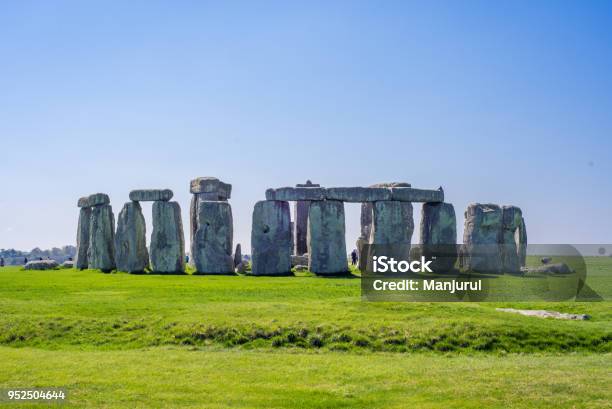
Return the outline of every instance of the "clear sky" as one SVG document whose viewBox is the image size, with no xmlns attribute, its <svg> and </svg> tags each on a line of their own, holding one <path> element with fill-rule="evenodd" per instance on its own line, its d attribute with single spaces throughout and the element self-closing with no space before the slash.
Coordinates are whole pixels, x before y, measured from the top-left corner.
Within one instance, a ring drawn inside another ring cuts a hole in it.
<svg viewBox="0 0 612 409">
<path fill-rule="evenodd" d="M 133 188 L 171 188 L 181 206 L 186 229 L 189 206 L 189 180 L 197 176 L 215 176 L 231 184 L 235 239 L 249 253 L 251 215 L 254 203 L 264 198 L 265 189 L 312 181 L 327 186 L 362 186 L 385 181 L 405 181 L 422 188 L 444 187 L 447 200 L 455 205 L 461 233 L 464 209 L 472 201 L 519 205 L 524 211 L 531 243 L 612 243 L 612 3 L 591 1 L 424 2 L 392 1 L 275 2 L 105 1 L 3 2 L 0 12 L 0 248 L 45 248 L 75 243 L 78 197 L 95 192 L 109 193 L 116 216 Z M 359 205 L 347 205 L 347 231 L 349 252 L 359 232 Z M 414 205 L 417 224 L 421 206 Z"/>
</svg>

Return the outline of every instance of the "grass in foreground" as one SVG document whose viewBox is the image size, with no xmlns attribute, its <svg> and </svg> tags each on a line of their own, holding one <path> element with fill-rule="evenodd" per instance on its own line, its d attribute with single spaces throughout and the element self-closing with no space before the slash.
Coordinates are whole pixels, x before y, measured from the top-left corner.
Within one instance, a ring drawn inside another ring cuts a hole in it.
<svg viewBox="0 0 612 409">
<path fill-rule="evenodd" d="M 444 351 L 553 352 L 577 351 L 608 352 L 612 350 L 612 310 L 609 302 L 589 303 L 498 303 L 413 303 L 361 302 L 359 279 L 309 277 L 180 276 L 109 274 L 86 270 L 24 271 L 14 267 L 0 268 L 0 344 L 18 347 L 29 346 L 44 348 L 119 349 L 174 345 L 206 347 L 212 345 L 246 348 L 286 348 L 403 352 L 412 351 Z M 521 308 L 538 308 L 591 314 L 591 321 L 545 320 L 495 311 L 498 306 Z"/>
<path fill-rule="evenodd" d="M 480 354 L 475 356 L 430 354 L 402 355 L 393 354 L 303 353 L 248 351 L 193 351 L 158 348 L 149 350 L 111 351 L 45 351 L 27 348 L 19 349 L 0 347 L 3 366 L 0 372 L 0 387 L 62 386 L 68 389 L 69 407 L 95 407 L 118 408 L 130 407 L 283 408 L 444 408 L 525 408 L 544 407 L 567 408 L 608 408 L 612 397 L 610 389 L 610 355 L 511 355 L 502 357 Z M 34 404 L 19 407 L 41 407 Z"/>
</svg>

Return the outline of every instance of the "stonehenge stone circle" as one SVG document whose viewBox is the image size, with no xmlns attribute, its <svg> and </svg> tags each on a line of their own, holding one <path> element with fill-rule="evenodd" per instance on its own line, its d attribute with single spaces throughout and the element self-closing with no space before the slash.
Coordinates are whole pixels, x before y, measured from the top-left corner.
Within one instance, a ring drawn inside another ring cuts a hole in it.
<svg viewBox="0 0 612 409">
<path fill-rule="evenodd" d="M 172 190 L 168 189 L 142 189 L 140 190 L 132 190 L 129 195 L 130 201 L 168 201 L 172 199 L 173 195 Z"/>
<path fill-rule="evenodd" d="M 153 212 L 153 229 L 150 248 L 151 270 L 157 273 L 171 273 L 184 272 L 185 268 L 185 246 L 180 207 L 177 202 L 155 201 L 152 208 Z"/>
<path fill-rule="evenodd" d="M 114 216 L 110 204 L 97 205 L 92 207 L 90 223 L 90 227 L 89 244 L 87 256 L 89 269 L 98 269 L 107 272 L 115 269 L 114 238 Z"/>
<path fill-rule="evenodd" d="M 260 201 L 255 204 L 252 220 L 251 241 L 253 259 L 252 264 L 252 275 L 287 275 L 291 273 L 291 242 L 290 209 L 288 201 Z"/>
<path fill-rule="evenodd" d="M 149 256 L 146 244 L 146 227 L 140 204 L 137 202 L 126 202 L 118 216 L 117 223 L 117 228 L 115 236 L 115 254 L 117 270 L 133 273 L 137 273 L 144 272 L 149 264 Z"/>
<path fill-rule="evenodd" d="M 198 203 L 197 222 L 197 229 L 194 235 L 194 240 L 191 257 L 198 273 L 209 274 L 232 274 L 234 270 L 232 255 L 233 229 L 233 225 L 231 208 L 228 202 L 220 201 L 202 201 Z"/>
<path fill-rule="evenodd" d="M 88 268 L 88 261 L 89 237 L 91 214 L 91 207 L 81 207 L 79 211 L 79 217 L 78 221 L 76 245 L 75 263 L 75 267 L 79 269 L 84 269 Z"/>
<path fill-rule="evenodd" d="M 428 260 L 433 260 L 431 264 L 431 269 L 435 272 L 447 272 L 453 270 L 457 257 L 457 240 L 456 217 L 454 207 L 451 203 L 424 203 L 422 207 L 420 230 L 422 253 Z"/>
<path fill-rule="evenodd" d="M 328 201 L 314 201 L 310 204 L 308 220 L 308 242 L 309 268 L 312 273 L 323 275 L 329 275 L 347 273 L 348 267 L 345 239 L 345 229 L 344 206 L 343 202 L 327 200 Z"/>
<path fill-rule="evenodd" d="M 462 266 L 467 269 L 477 272 L 490 273 L 498 273 L 502 271 L 502 259 L 500 243 L 502 242 L 502 210 L 499 205 L 491 204 L 483 204 L 477 203 L 469 205 L 465 213 L 464 241 L 462 260 Z"/>
</svg>

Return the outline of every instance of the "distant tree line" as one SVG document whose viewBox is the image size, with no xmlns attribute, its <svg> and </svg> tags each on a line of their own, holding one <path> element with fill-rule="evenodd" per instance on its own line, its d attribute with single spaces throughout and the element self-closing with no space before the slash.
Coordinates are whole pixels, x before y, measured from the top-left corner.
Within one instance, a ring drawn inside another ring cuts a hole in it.
<svg viewBox="0 0 612 409">
<path fill-rule="evenodd" d="M 4 265 L 23 265 L 27 259 L 27 261 L 43 259 L 51 259 L 61 263 L 75 256 L 76 252 L 76 246 L 68 245 L 60 248 L 54 247 L 51 249 L 43 250 L 37 247 L 28 252 L 29 251 L 23 251 L 12 249 L 0 249 L 0 257 L 4 259 Z"/>
</svg>

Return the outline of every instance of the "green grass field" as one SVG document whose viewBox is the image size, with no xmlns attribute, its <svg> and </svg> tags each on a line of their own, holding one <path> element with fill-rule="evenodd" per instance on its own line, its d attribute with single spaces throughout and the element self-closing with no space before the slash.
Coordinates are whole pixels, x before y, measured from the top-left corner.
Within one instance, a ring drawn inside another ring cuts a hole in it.
<svg viewBox="0 0 612 409">
<path fill-rule="evenodd" d="M 107 274 L 89 270 L 24 271 L 14 266 L 0 269 L 0 387 L 67 387 L 70 407 L 294 407 L 309 408 L 344 407 L 430 407 L 612 407 L 612 311 L 610 302 L 526 303 L 402 303 L 362 302 L 359 278 L 319 278 L 306 274 L 298 277 L 182 276 Z M 497 307 L 550 309 L 592 315 L 590 321 L 568 321 L 527 317 L 495 311 Z M 590 258 L 589 272 L 611 273 L 611 258 Z"/>
</svg>

